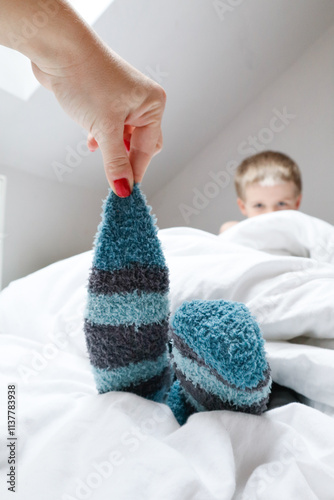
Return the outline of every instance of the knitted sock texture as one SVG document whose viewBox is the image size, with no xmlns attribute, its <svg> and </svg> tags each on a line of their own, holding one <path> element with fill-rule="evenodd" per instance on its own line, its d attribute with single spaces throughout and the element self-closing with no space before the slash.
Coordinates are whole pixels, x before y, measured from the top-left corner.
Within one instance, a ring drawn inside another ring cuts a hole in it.
<svg viewBox="0 0 334 500">
<path fill-rule="evenodd" d="M 151 208 L 148 204 L 137 183 L 128 198 L 120 198 L 110 189 L 102 208 L 102 220 L 98 227 L 94 242 L 94 255 L 88 283 L 88 290 L 84 324 L 86 344 L 96 383 L 99 393 L 110 391 L 128 391 L 156 401 L 163 401 L 166 393 L 170 386 L 170 373 L 167 348 L 169 311 L 169 283 L 168 270 L 157 234 L 156 219 L 150 213 Z"/>
<path fill-rule="evenodd" d="M 219 300 L 204 301 L 195 300 L 190 302 L 185 302 L 178 308 L 173 317 L 171 330 L 172 344 L 171 360 L 173 369 L 179 382 L 179 386 L 173 387 L 168 404 L 173 408 L 181 423 L 192 411 L 220 410 L 224 409 L 255 414 L 260 414 L 265 411 L 269 397 L 271 386 L 270 368 L 265 358 L 264 341 L 259 326 L 246 306 L 242 303 Z M 186 403 L 176 403 L 175 390 Z"/>
<path fill-rule="evenodd" d="M 170 361 L 167 350 L 169 314 L 169 283 L 168 270 L 157 234 L 156 220 L 152 214 L 138 183 L 128 198 L 118 198 L 111 189 L 102 207 L 102 218 L 94 242 L 94 254 L 88 282 L 88 289 L 84 325 L 86 344 L 94 376 L 99 393 L 111 391 L 128 391 L 158 402 L 164 402 L 168 393 L 167 403 L 182 426 L 192 413 L 199 411 L 227 409 L 259 414 L 265 411 L 271 388 L 270 368 L 266 361 L 263 340 L 258 324 L 244 304 L 222 300 L 208 301 L 197 300 L 182 303 L 172 318 L 170 333 L 172 344 Z M 171 376 L 170 362 L 177 379 L 171 388 Z"/>
<path fill-rule="evenodd" d="M 188 393 L 184 391 L 184 390 L 179 380 L 176 380 L 172 385 L 167 397 L 167 403 L 173 412 L 174 415 L 179 424 L 181 425 L 185 424 L 190 415 L 197 412 L 196 408 L 189 402 L 188 397 Z"/>
</svg>

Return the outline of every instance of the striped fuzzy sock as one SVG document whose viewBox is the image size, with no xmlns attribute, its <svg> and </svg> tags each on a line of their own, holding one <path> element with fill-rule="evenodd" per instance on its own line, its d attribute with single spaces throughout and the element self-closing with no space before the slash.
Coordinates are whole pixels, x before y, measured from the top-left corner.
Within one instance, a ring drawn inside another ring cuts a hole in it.
<svg viewBox="0 0 334 500">
<path fill-rule="evenodd" d="M 185 422 L 190 414 L 198 411 L 217 410 L 231 410 L 259 414 L 265 411 L 271 388 L 270 368 L 265 358 L 264 341 L 258 325 L 246 306 L 242 303 L 219 300 L 204 301 L 195 300 L 190 302 L 185 302 L 178 308 L 173 317 L 171 330 L 172 342 L 171 362 L 177 378 L 169 394 L 168 403 L 181 425 Z"/>
<path fill-rule="evenodd" d="M 163 401 L 170 386 L 170 373 L 167 349 L 168 334 L 169 304 L 168 296 L 169 284 L 168 271 L 158 237 L 154 219 L 137 183 L 128 198 L 118 198 L 111 189 L 103 205 L 102 220 L 98 228 L 94 243 L 94 256 L 88 284 L 88 295 L 85 313 L 84 329 L 87 347 L 98 391 L 102 393 L 109 391 L 128 391 L 155 401 Z"/>
</svg>

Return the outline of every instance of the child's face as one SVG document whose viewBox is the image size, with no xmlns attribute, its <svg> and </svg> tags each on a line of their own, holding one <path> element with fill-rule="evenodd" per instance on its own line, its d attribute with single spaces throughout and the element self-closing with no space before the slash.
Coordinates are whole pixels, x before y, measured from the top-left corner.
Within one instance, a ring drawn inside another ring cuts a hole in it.
<svg viewBox="0 0 334 500">
<path fill-rule="evenodd" d="M 263 186 L 259 183 L 255 183 L 248 186 L 245 191 L 245 199 L 243 202 L 239 197 L 237 201 L 242 214 L 248 217 L 253 217 L 262 214 L 282 210 L 297 210 L 300 204 L 302 195 L 296 196 L 296 185 L 291 181 L 269 186 Z"/>
</svg>

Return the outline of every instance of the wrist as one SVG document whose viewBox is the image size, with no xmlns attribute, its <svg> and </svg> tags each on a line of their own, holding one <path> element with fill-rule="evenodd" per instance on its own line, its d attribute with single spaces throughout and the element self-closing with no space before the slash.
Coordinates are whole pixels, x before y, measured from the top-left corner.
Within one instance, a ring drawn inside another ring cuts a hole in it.
<svg viewBox="0 0 334 500">
<path fill-rule="evenodd" d="M 98 42 L 97 37 L 88 25 L 82 20 L 77 18 L 74 12 L 68 10 L 66 14 L 62 13 L 60 21 L 55 23 L 52 28 L 47 29 L 43 34 L 42 29 L 38 36 L 31 40 L 27 48 L 28 56 L 32 62 L 36 64 L 41 70 L 46 71 L 50 70 L 56 76 L 62 76 L 62 70 L 83 63 L 85 59 L 91 53 Z"/>
</svg>

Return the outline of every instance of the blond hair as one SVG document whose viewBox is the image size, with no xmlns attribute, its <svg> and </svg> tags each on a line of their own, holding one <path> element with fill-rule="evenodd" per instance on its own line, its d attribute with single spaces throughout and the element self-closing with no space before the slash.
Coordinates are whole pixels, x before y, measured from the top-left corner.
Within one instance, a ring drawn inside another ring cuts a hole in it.
<svg viewBox="0 0 334 500">
<path fill-rule="evenodd" d="M 289 157 L 283 153 L 271 151 L 264 151 L 249 157 L 243 160 L 236 170 L 235 180 L 235 186 L 238 197 L 245 201 L 245 191 L 248 186 L 255 183 L 259 183 L 263 185 L 274 185 L 279 183 L 292 181 L 295 185 L 296 189 L 296 197 L 300 194 L 302 190 L 301 174 L 298 165 Z"/>
</svg>

